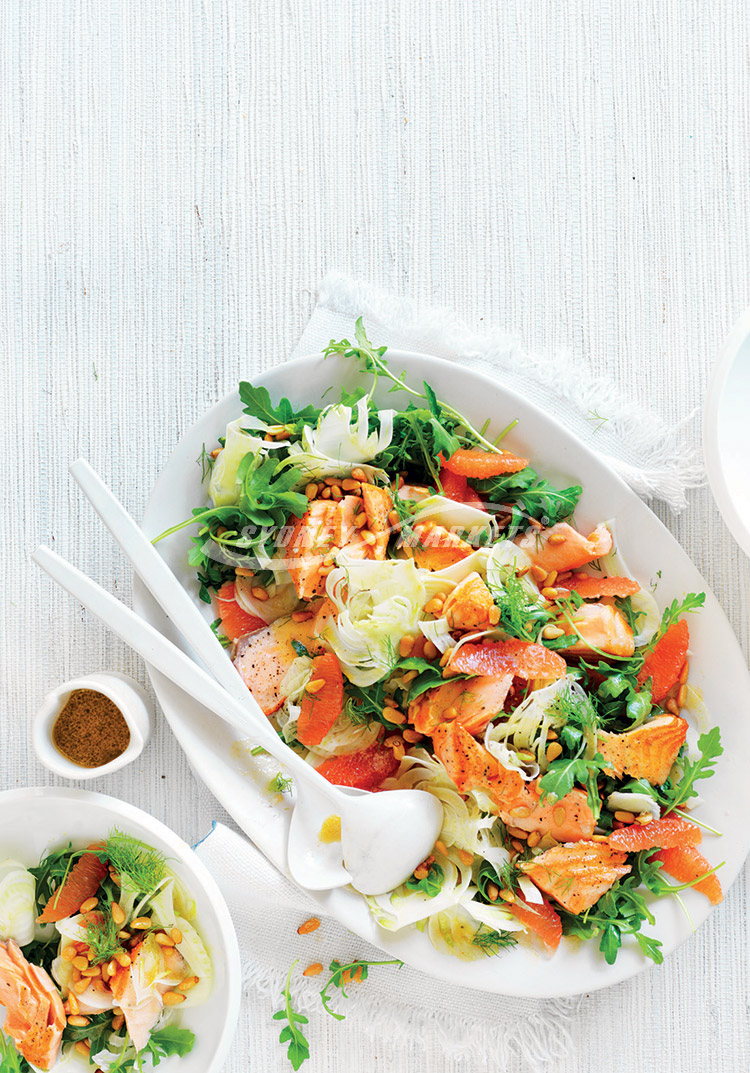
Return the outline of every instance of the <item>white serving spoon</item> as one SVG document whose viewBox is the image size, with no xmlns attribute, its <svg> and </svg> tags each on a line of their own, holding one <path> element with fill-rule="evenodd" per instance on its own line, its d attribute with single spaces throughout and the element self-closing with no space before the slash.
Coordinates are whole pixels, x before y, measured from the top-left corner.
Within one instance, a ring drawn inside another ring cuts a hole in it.
<svg viewBox="0 0 750 1073">
<path fill-rule="evenodd" d="M 329 889 L 349 882 L 364 894 L 383 893 L 402 883 L 431 850 L 442 824 L 442 806 L 432 795 L 414 790 L 372 794 L 335 788 L 282 742 L 242 682 L 198 609 L 143 533 L 87 463 L 79 459 L 70 470 L 150 590 L 194 650 L 200 653 L 224 688 L 216 685 L 203 670 L 136 614 L 48 549 L 37 549 L 35 561 L 154 666 L 206 707 L 249 735 L 287 768 L 294 777 L 297 793 L 288 848 L 290 874 L 308 889 Z M 341 854 L 336 844 L 322 843 L 319 836 L 324 821 L 329 814 L 341 817 Z"/>
</svg>

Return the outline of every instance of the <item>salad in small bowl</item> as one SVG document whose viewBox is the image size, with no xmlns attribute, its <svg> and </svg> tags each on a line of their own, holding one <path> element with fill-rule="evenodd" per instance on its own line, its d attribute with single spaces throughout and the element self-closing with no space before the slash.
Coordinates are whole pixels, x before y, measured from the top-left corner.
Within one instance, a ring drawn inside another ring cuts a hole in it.
<svg viewBox="0 0 750 1073">
<path fill-rule="evenodd" d="M 234 936 L 219 897 L 213 919 L 204 919 L 198 904 L 206 898 L 205 879 L 198 861 L 190 862 L 192 875 L 186 875 L 184 863 L 190 851 L 170 835 L 170 848 L 152 835 L 162 826 L 147 818 L 151 834 L 133 826 L 130 806 L 119 806 L 119 825 L 109 824 L 94 841 L 79 837 L 74 825 L 59 824 L 38 855 L 0 840 L 0 1007 L 6 1007 L 0 1038 L 3 1071 L 95 1069 L 117 1073 L 139 1073 L 173 1056 L 186 1060 L 193 1052 L 198 1038 L 190 1013 L 223 1001 L 215 992 L 216 978 L 232 971 L 233 951 L 229 946 L 229 965 L 218 965 L 209 939 L 221 917 L 221 934 L 226 943 Z M 14 794 L 41 794 L 45 791 L 15 791 L 0 796 L 0 824 Z M 96 812 L 101 795 L 85 794 L 83 807 Z M 75 791 L 51 791 L 63 795 L 66 810 Z M 229 992 L 228 1010 L 235 1006 L 235 997 Z M 45 797 L 32 798 L 32 807 Z M 219 891 L 208 890 L 213 900 Z"/>
<path fill-rule="evenodd" d="M 333 783 L 378 791 L 411 787 L 435 793 L 444 807 L 444 826 L 432 851 L 400 889 L 367 900 L 372 917 L 388 932 L 418 929 L 443 953 L 474 960 L 523 943 L 554 954 L 565 936 L 594 941 L 610 965 L 625 944 L 659 962 L 662 943 L 648 931 L 656 898 L 677 898 L 690 886 L 714 904 L 723 897 L 715 867 L 698 847 L 708 826 L 695 814 L 699 780 L 709 778 L 721 750 L 718 729 L 709 727 L 689 675 L 690 614 L 703 607 L 704 593 L 689 593 L 659 609 L 649 578 L 635 577 L 616 542 L 616 519 L 603 518 L 580 532 L 574 517 L 582 487 L 559 488 L 539 475 L 529 459 L 502 446 L 515 421 L 497 436 L 474 424 L 426 383 L 415 388 L 389 368 L 384 349 L 371 346 L 360 321 L 353 341 L 332 342 L 326 353 L 357 365 L 361 375 L 324 404 L 297 406 L 247 382 L 239 385 L 244 414 L 221 430 L 202 458 L 209 499 L 161 536 L 195 525 L 190 561 L 197 571 L 201 597 L 215 608 L 214 627 L 246 684 L 286 742 Z M 385 381 L 406 404 L 399 409 L 377 403 Z"/>
</svg>

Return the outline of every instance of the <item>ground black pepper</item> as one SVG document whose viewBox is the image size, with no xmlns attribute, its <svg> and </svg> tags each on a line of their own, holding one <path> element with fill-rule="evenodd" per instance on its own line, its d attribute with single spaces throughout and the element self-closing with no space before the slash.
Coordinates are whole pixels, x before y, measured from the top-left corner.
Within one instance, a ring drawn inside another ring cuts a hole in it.
<svg viewBox="0 0 750 1073">
<path fill-rule="evenodd" d="M 59 752 L 69 760 L 82 767 L 93 768 L 105 765 L 122 754 L 130 743 L 130 731 L 122 713 L 110 699 L 100 692 L 90 689 L 79 689 L 72 692 L 53 726 L 52 737 L 53 743 Z"/>
</svg>

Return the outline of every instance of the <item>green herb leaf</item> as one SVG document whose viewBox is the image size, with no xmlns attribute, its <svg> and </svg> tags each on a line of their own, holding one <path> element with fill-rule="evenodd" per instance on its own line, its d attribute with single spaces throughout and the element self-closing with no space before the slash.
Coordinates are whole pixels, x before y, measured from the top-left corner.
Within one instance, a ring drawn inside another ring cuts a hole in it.
<svg viewBox="0 0 750 1073">
<path fill-rule="evenodd" d="M 403 962 L 397 959 L 377 961 L 358 960 L 345 964 L 335 960 L 330 963 L 329 968 L 331 975 L 320 993 L 322 1004 L 327 1013 L 339 1021 L 345 1019 L 345 1015 L 335 1012 L 330 1005 L 331 997 L 328 992 L 331 987 L 339 988 L 344 999 L 348 997 L 345 988 L 345 975 L 350 981 L 356 972 L 358 982 L 362 982 L 367 978 L 369 968 L 376 966 L 396 965 L 399 969 L 403 966 Z"/>
<path fill-rule="evenodd" d="M 32 1067 L 22 1055 L 18 1051 L 13 1040 L 0 1029 L 0 1070 L 3 1073 L 33 1073 Z"/>
<path fill-rule="evenodd" d="M 292 777 L 285 777 L 282 772 L 277 772 L 275 776 L 268 782 L 268 790 L 273 793 L 285 794 L 291 790 L 293 783 Z"/>
<path fill-rule="evenodd" d="M 308 1023 L 308 1018 L 294 1009 L 290 992 L 290 984 L 292 971 L 299 962 L 295 961 L 291 966 L 288 973 L 283 991 L 284 1007 L 273 1015 L 273 1019 L 288 1022 L 279 1035 L 279 1040 L 282 1044 L 288 1043 L 287 1057 L 294 1070 L 299 1070 L 304 1061 L 308 1059 L 310 1055 L 309 1044 L 303 1032 L 299 1026 Z"/>
<path fill-rule="evenodd" d="M 426 894 L 431 898 L 436 896 L 441 892 L 445 876 L 443 870 L 440 865 L 433 861 L 429 867 L 428 876 L 418 880 L 413 875 L 406 880 L 405 885 L 410 891 L 420 891 Z"/>
<path fill-rule="evenodd" d="M 157 850 L 131 835 L 115 828 L 110 831 L 109 837 L 101 850 L 95 851 L 100 860 L 107 862 L 119 873 L 127 875 L 137 890 L 144 893 L 153 891 L 164 878 L 167 870 L 165 857 Z"/>
<path fill-rule="evenodd" d="M 695 761 L 684 758 L 679 761 L 682 768 L 682 774 L 676 785 L 666 784 L 659 789 L 659 797 L 664 805 L 667 813 L 684 805 L 691 797 L 696 796 L 695 782 L 712 776 L 718 759 L 723 753 L 719 727 L 715 727 L 698 738 L 698 747 L 702 755 Z"/>
<path fill-rule="evenodd" d="M 518 940 L 514 932 L 494 930 L 481 923 L 472 940 L 472 945 L 480 947 L 487 956 L 497 955 L 502 950 L 515 946 Z"/>
</svg>

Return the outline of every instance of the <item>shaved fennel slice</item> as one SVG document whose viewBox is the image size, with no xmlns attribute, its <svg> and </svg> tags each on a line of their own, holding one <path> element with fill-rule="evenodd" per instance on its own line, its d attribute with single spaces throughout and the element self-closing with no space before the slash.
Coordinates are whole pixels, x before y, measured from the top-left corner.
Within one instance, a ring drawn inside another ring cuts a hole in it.
<svg viewBox="0 0 750 1073">
<path fill-rule="evenodd" d="M 367 399 L 363 397 L 357 403 L 355 416 L 351 407 L 338 403 L 323 410 L 318 419 L 317 427 L 304 426 L 301 437 L 304 450 L 313 455 L 334 457 L 342 462 L 358 465 L 369 462 L 389 446 L 393 435 L 394 409 L 378 410 L 379 431 L 369 432 L 370 417 Z"/>
<path fill-rule="evenodd" d="M 419 621 L 419 627 L 423 635 L 429 640 L 443 653 L 454 644 L 449 625 L 446 618 L 442 617 L 434 620 Z"/>
<path fill-rule="evenodd" d="M 647 812 L 656 820 L 660 817 L 661 811 L 658 803 L 653 797 L 645 793 L 626 791 L 615 791 L 607 797 L 606 806 L 609 811 L 613 812 L 621 810 L 637 814 Z"/>
<path fill-rule="evenodd" d="M 22 947 L 33 941 L 36 932 L 35 880 L 29 871 L 18 861 L 11 859 L 0 860 L 0 939 L 13 939 Z"/>
<path fill-rule="evenodd" d="M 249 453 L 264 454 L 271 450 L 289 446 L 288 441 L 276 441 L 270 442 L 243 430 L 242 425 L 246 422 L 247 418 L 240 418 L 227 425 L 225 436 L 225 445 L 213 463 L 209 484 L 209 495 L 214 506 L 234 505 L 238 502 L 241 489 L 237 477 L 239 466 L 243 458 Z"/>
<path fill-rule="evenodd" d="M 337 621 L 330 623 L 323 632 L 323 637 L 333 650 L 348 678 L 356 685 L 367 686 L 381 679 L 395 664 L 397 646 L 400 638 L 417 633 L 426 597 L 422 576 L 425 572 L 418 569 L 412 559 L 358 562 L 356 570 L 340 565 L 329 574 L 326 583 L 326 592 L 338 610 Z M 346 561 L 343 555 L 338 561 Z"/>
<path fill-rule="evenodd" d="M 482 510 L 440 495 L 432 495 L 420 500 L 413 516 L 415 524 L 429 520 L 455 531 L 463 531 L 458 535 L 468 534 L 463 538 L 472 543 L 482 537 L 493 539 L 497 536 L 497 524 L 493 516 Z"/>
<path fill-rule="evenodd" d="M 503 766 L 516 770 L 526 779 L 530 779 L 547 769 L 546 752 L 548 731 L 552 727 L 556 728 L 565 724 L 565 717 L 555 711 L 554 702 L 561 695 L 569 693 L 575 698 L 585 693 L 571 677 L 565 677 L 534 691 L 512 712 L 504 719 L 488 725 L 485 732 L 484 745 Z M 536 754 L 536 764 L 525 763 L 516 756 L 513 763 L 508 762 L 507 749 Z"/>
<path fill-rule="evenodd" d="M 373 916 L 379 925 L 389 931 L 395 931 L 408 925 L 417 923 L 427 917 L 431 920 L 442 911 L 459 904 L 472 879 L 471 867 L 455 861 L 439 852 L 434 852 L 435 861 L 443 871 L 443 882 L 440 892 L 432 898 L 422 890 L 411 891 L 403 884 L 392 892 L 376 896 L 367 896 L 366 900 Z"/>
</svg>

